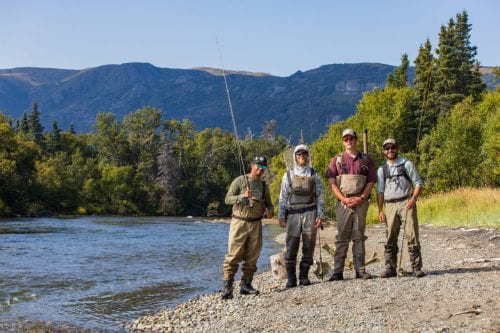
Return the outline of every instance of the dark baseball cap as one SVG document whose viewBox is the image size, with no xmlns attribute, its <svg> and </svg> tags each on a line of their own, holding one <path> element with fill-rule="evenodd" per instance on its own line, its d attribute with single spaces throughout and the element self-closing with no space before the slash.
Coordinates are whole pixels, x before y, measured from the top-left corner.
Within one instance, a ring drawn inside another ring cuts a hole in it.
<svg viewBox="0 0 500 333">
<path fill-rule="evenodd" d="M 253 164 L 259 164 L 267 166 L 267 160 L 265 156 L 256 156 L 252 161 Z"/>
</svg>

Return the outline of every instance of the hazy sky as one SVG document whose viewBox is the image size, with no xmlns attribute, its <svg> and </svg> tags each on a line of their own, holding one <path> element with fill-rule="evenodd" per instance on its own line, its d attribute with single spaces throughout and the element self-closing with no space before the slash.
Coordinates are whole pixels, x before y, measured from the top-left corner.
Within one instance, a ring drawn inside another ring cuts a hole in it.
<svg viewBox="0 0 500 333">
<path fill-rule="evenodd" d="M 76 69 L 129 62 L 147 62 L 159 67 L 179 68 L 208 67 L 221 67 L 221 53 L 225 69 L 231 69 L 266 72 L 274 75 L 287 76 L 299 70 L 309 70 L 325 64 L 340 63 L 373 62 L 398 65 L 402 54 L 407 53 L 413 62 L 420 46 L 429 37 L 433 47 L 437 46 L 439 28 L 463 9 L 467 10 L 472 28 L 471 42 L 478 47 L 478 59 L 484 66 L 500 65 L 500 25 L 498 21 L 500 0 L 420 0 L 408 1 L 368 0 L 364 1 L 346 0 L 310 0 L 306 1 L 280 0 L 135 0 L 44 0 L 0 0 L 0 68 L 24 67 L 28 66 Z"/>
</svg>

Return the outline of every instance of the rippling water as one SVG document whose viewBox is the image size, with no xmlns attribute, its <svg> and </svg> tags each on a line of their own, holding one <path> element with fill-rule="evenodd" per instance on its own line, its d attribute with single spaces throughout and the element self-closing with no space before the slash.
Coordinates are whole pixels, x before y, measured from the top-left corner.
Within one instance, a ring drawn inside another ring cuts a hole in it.
<svg viewBox="0 0 500 333">
<path fill-rule="evenodd" d="M 216 291 L 220 288 L 222 276 L 222 261 L 227 249 L 227 241 L 229 225 L 224 223 L 206 223 L 195 219 L 144 217 L 87 217 L 79 218 L 0 219 L 0 323 L 29 322 L 37 321 L 82 328 L 110 330 L 116 330 L 123 324 L 142 315 L 149 314 L 197 295 Z M 277 226 L 264 226 L 264 246 L 259 263 L 259 269 L 269 265 L 269 255 L 276 252 L 279 247 L 271 238 L 281 231 Z"/>
</svg>

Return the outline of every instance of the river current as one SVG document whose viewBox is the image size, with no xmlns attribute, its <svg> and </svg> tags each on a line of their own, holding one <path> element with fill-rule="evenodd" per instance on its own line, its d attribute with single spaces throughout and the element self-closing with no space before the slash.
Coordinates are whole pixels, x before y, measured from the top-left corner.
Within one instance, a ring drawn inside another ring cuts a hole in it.
<svg viewBox="0 0 500 333">
<path fill-rule="evenodd" d="M 0 219 L 0 331 L 16 323 L 28 323 L 39 322 L 59 326 L 100 330 L 118 330 L 133 319 L 170 307 L 198 295 L 217 291 L 221 288 L 223 258 L 227 250 L 228 223 L 211 223 L 195 218 L 135 217 L 79 217 L 69 218 Z M 279 245 L 271 239 L 283 230 L 274 225 L 264 226 L 264 245 L 258 264 L 259 270 L 269 267 L 269 256 L 279 250 Z"/>
</svg>

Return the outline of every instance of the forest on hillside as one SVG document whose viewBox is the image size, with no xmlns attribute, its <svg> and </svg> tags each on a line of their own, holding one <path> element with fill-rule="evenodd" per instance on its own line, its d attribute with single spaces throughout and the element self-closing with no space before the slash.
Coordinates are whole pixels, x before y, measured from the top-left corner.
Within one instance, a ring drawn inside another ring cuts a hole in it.
<svg viewBox="0 0 500 333">
<path fill-rule="evenodd" d="M 146 106 L 129 114 L 120 122 L 112 113 L 98 113 L 92 133 L 76 134 L 72 128 L 62 132 L 56 121 L 48 131 L 41 125 L 38 107 L 35 101 L 31 112 L 16 120 L 0 113 L 0 216 L 34 216 L 60 214 L 137 214 L 160 215 L 228 215 L 231 208 L 224 205 L 226 190 L 233 178 L 242 173 L 236 150 L 238 142 L 234 134 L 218 128 L 199 130 L 188 120 L 162 120 L 160 110 Z M 401 65 L 387 77 L 387 87 L 366 93 L 357 105 L 357 111 L 352 117 L 334 124 L 317 140 L 311 144 L 315 168 L 323 174 L 330 159 L 342 150 L 340 137 L 343 128 L 352 127 L 359 133 L 366 128 L 369 134 L 369 152 L 378 165 L 382 163 L 381 144 L 388 136 L 397 138 L 402 153 L 414 161 L 425 183 L 426 193 L 449 191 L 463 186 L 480 187 L 498 187 L 500 183 L 500 91 L 487 91 L 480 74 L 476 47 L 470 43 L 471 28 L 465 10 L 440 28 L 438 45 L 434 50 L 428 39 L 421 45 L 415 62 L 415 79 L 408 85 L 409 56 L 402 54 Z M 248 162 L 255 155 L 265 155 L 272 159 L 265 178 L 271 185 L 273 200 L 277 201 L 279 182 L 286 168 L 281 153 L 288 147 L 285 138 L 273 135 L 277 121 L 267 120 L 260 136 L 248 136 L 238 141 Z M 331 194 L 325 191 L 326 206 L 333 205 Z M 495 70 L 496 81 L 500 75 L 498 66 Z"/>
</svg>

